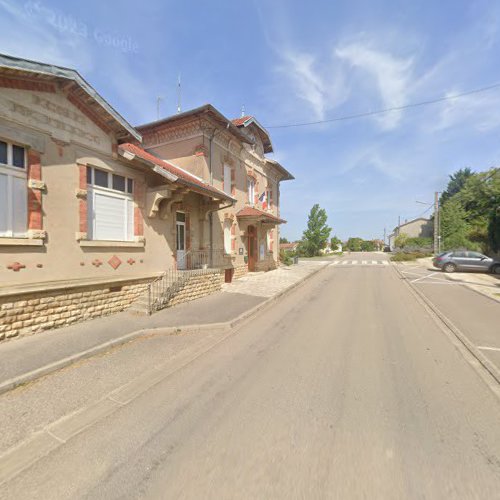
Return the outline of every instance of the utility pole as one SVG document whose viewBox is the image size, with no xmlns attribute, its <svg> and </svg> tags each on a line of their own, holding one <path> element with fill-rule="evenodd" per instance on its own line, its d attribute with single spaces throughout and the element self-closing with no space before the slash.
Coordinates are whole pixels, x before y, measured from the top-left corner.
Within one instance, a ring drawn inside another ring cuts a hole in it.
<svg viewBox="0 0 500 500">
<path fill-rule="evenodd" d="M 384 237 L 383 239 L 384 243 L 384 247 L 386 243 L 386 227 L 384 227 Z"/>
<path fill-rule="evenodd" d="M 181 75 L 179 72 L 178 76 L 177 95 L 178 100 L 177 105 L 177 114 L 180 114 L 181 112 L 181 100 L 182 96 L 181 91 Z"/>
<path fill-rule="evenodd" d="M 439 208 L 439 192 L 435 192 L 434 211 L 434 252 L 436 255 L 440 253 L 440 232 L 439 227 L 440 223 Z"/>
</svg>

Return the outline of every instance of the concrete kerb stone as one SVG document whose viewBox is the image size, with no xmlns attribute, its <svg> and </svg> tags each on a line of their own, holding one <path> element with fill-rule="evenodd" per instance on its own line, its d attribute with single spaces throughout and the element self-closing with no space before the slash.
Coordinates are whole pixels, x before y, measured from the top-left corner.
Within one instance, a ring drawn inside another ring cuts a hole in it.
<svg viewBox="0 0 500 500">
<path fill-rule="evenodd" d="M 122 337 L 122 343 L 142 335 L 157 333 L 188 331 L 219 328 L 229 333 L 215 342 L 209 342 L 196 353 L 185 356 L 182 352 L 167 362 L 155 367 L 109 393 L 103 398 L 83 408 L 62 417 L 48 425 L 25 440 L 15 445 L 0 455 L 0 485 L 14 477 L 37 461 L 50 453 L 73 437 L 130 402 L 146 391 L 175 373 L 184 368 L 215 347 L 238 330 L 235 326 L 242 326 L 252 315 L 268 306 L 289 292 L 301 286 L 327 266 L 320 266 L 311 273 L 281 292 L 241 315 L 233 321 L 208 325 L 196 325 L 163 329 L 161 328 L 143 330 Z M 107 343 L 105 349 L 99 346 L 86 352 L 109 349 L 110 344 L 118 345 L 119 338 Z"/>
<path fill-rule="evenodd" d="M 474 345 L 460 329 L 453 324 L 451 320 L 444 315 L 419 289 L 411 284 L 402 273 L 398 267 L 394 266 L 398 274 L 407 285 L 411 291 L 428 311 L 432 312 L 434 317 L 437 317 L 440 321 L 459 341 L 465 348 L 479 363 L 498 384 L 500 384 L 500 370 L 482 353 Z M 500 392 L 497 390 L 492 391 L 498 396 L 500 396 Z"/>
<path fill-rule="evenodd" d="M 269 298 L 260 304 L 241 314 L 236 318 L 230 321 L 217 323 L 185 325 L 177 327 L 161 327 L 146 329 L 142 329 L 111 340 L 44 366 L 16 377 L 12 378 L 0 383 L 0 394 L 10 391 L 21 385 L 34 381 L 55 371 L 59 370 L 77 362 L 94 356 L 110 350 L 140 337 L 153 334 L 160 335 L 171 335 L 189 332 L 193 333 L 197 333 L 205 331 L 222 331 L 234 328 L 245 320 L 271 304 L 287 293 L 298 287 L 327 266 L 318 266 L 318 268 L 305 277 L 274 296 Z"/>
</svg>

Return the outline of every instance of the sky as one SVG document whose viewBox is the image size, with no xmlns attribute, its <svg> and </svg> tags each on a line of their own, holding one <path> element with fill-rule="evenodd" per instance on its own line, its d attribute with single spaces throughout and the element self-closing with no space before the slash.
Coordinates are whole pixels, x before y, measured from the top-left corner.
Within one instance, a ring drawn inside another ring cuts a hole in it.
<svg viewBox="0 0 500 500">
<path fill-rule="evenodd" d="M 281 184 L 281 215 L 288 221 L 280 233 L 292 241 L 301 238 L 310 208 L 316 203 L 326 209 L 332 233 L 345 240 L 352 235 L 373 240 L 391 232 L 398 222 L 432 214 L 430 208 L 415 201 L 432 203 L 435 191 L 444 190 L 449 175 L 465 166 L 479 172 L 500 163 L 500 88 L 434 104 L 355 119 L 298 127 L 279 126 L 321 121 L 449 96 L 500 82 L 500 2 L 477 0 L 347 0 L 306 2 L 297 0 L 249 0 L 175 1 L 165 0 L 121 1 L 0 0 L 0 52 L 77 69 L 88 82 L 134 126 L 157 119 L 157 96 L 161 96 L 160 117 L 176 113 L 178 74 L 182 79 L 182 111 L 210 102 L 230 119 L 240 116 L 243 105 L 246 113 L 254 115 L 270 132 L 275 152 L 271 155 L 297 178 Z"/>
</svg>

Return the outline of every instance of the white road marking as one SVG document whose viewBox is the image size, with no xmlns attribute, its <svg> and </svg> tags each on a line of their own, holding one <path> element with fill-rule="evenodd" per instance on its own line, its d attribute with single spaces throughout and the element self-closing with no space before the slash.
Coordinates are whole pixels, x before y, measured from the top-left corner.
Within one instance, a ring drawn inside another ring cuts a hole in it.
<svg viewBox="0 0 500 500">
<path fill-rule="evenodd" d="M 500 348 L 498 347 L 482 346 L 478 346 L 478 349 L 486 350 L 499 351 L 500 351 Z"/>
<path fill-rule="evenodd" d="M 342 262 L 342 265 L 346 265 L 350 263 L 348 262 L 350 261 L 346 260 Z"/>
<path fill-rule="evenodd" d="M 340 261 L 336 261 L 334 262 L 333 262 L 329 265 L 332 266 L 338 265 Z"/>
<path fill-rule="evenodd" d="M 354 260 L 350 262 L 354 265 L 358 263 L 358 261 L 356 260 Z"/>
<path fill-rule="evenodd" d="M 373 264 L 377 264 L 381 261 L 373 261 L 372 259 L 371 263 Z"/>
<path fill-rule="evenodd" d="M 366 265 L 367 263 L 367 261 L 362 261 L 362 265 Z"/>
<path fill-rule="evenodd" d="M 389 265 L 389 261 L 382 261 L 382 264 L 385 265 Z"/>
<path fill-rule="evenodd" d="M 413 280 L 412 279 L 412 283 L 415 283 L 430 277 L 435 275 L 436 274 L 438 273 L 434 272 L 428 275 L 423 276 L 420 278 Z"/>
</svg>

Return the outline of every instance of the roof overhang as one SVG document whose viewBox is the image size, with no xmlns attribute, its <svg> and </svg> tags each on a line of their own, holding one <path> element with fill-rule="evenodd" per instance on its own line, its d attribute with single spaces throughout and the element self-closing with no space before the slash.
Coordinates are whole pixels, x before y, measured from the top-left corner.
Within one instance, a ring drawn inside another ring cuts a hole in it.
<svg viewBox="0 0 500 500">
<path fill-rule="evenodd" d="M 40 83 L 58 83 L 63 90 L 88 106 L 107 127 L 120 138 L 133 137 L 138 141 L 142 141 L 141 134 L 131 125 L 110 105 L 96 91 L 76 70 L 64 67 L 52 65 L 12 56 L 0 54 L 0 72 L 4 77 L 16 80 L 27 79 Z"/>
<path fill-rule="evenodd" d="M 218 200 L 230 202 L 234 204 L 236 200 L 222 191 L 210 185 L 205 183 L 199 178 L 181 168 L 154 156 L 138 146 L 130 144 L 121 144 L 118 148 L 118 153 L 124 158 L 130 161 L 137 161 L 146 166 L 152 171 L 166 179 L 172 183 L 176 183 L 183 186 L 196 193 Z"/>
<path fill-rule="evenodd" d="M 290 180 L 294 180 L 296 178 L 278 162 L 274 160 L 267 158 L 266 159 L 266 163 L 270 165 L 276 169 L 279 173 L 282 181 Z"/>
<path fill-rule="evenodd" d="M 232 123 L 236 126 L 240 128 L 245 128 L 253 124 L 257 129 L 264 148 L 264 153 L 269 153 L 273 152 L 273 148 L 269 133 L 267 131 L 258 121 L 255 117 L 251 116 L 244 116 L 244 117 L 232 120 Z"/>
<path fill-rule="evenodd" d="M 205 104 L 205 105 L 152 122 L 136 126 L 136 129 L 142 133 L 154 129 L 158 129 L 164 126 L 173 125 L 188 118 L 205 116 L 209 117 L 218 124 L 221 129 L 226 129 L 238 139 L 242 142 L 252 144 L 252 140 L 227 118 L 213 106 L 210 104 Z"/>
<path fill-rule="evenodd" d="M 258 209 L 251 207 L 245 207 L 236 214 L 237 218 L 243 220 L 250 222 L 260 222 L 266 224 L 270 224 L 274 225 L 287 223 L 286 221 L 270 213 L 262 211 Z"/>
</svg>

